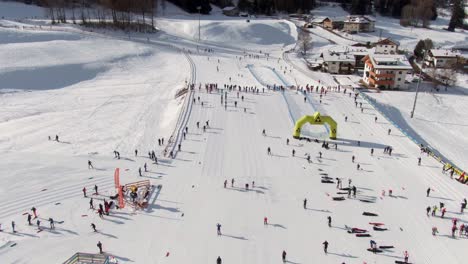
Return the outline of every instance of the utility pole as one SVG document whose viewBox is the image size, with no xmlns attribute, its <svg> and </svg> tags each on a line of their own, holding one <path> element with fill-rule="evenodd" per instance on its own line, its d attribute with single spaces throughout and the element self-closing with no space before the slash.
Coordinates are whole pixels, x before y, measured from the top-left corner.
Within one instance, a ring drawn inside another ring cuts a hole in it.
<svg viewBox="0 0 468 264">
<path fill-rule="evenodd" d="M 416 106 L 418 94 L 419 92 L 419 88 L 420 86 L 422 73 L 427 50 L 425 50 L 423 56 L 423 62 L 421 66 L 419 77 L 419 79 L 417 84 L 415 96 L 413 105 L 413 109 L 412 109 L 410 117 L 413 119 Z"/>
<path fill-rule="evenodd" d="M 199 37 L 198 39 L 200 43 L 201 40 L 201 23 L 200 25 L 201 21 L 200 23 L 201 15 L 201 6 L 197 6 L 197 10 L 199 11 L 199 28 L 198 33 Z"/>
</svg>

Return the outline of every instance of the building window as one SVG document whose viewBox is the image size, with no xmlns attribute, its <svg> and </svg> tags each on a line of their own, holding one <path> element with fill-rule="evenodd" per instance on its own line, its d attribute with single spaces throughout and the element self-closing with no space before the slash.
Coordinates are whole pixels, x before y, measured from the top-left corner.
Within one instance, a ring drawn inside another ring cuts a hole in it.
<svg viewBox="0 0 468 264">
<path fill-rule="evenodd" d="M 402 74 L 402 71 L 399 71 L 399 74 Z"/>
<path fill-rule="evenodd" d="M 335 63 L 337 62 L 332 62 L 333 65 L 337 64 Z"/>
<path fill-rule="evenodd" d="M 387 48 L 387 45 L 385 45 L 385 48 Z"/>
<path fill-rule="evenodd" d="M 398 78 L 398 81 L 401 81 L 401 78 Z"/>
</svg>

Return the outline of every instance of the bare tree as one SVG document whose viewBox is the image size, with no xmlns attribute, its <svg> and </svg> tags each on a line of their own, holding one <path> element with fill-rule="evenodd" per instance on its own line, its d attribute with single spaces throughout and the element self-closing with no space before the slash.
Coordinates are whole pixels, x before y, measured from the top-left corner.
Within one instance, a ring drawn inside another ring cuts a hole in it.
<svg viewBox="0 0 468 264">
<path fill-rule="evenodd" d="M 448 65 L 447 68 L 444 69 L 439 72 L 439 78 L 441 83 L 443 83 L 446 92 L 449 86 L 451 86 L 455 85 L 457 81 L 457 77 L 456 68 L 455 64 L 451 65 Z"/>
<path fill-rule="evenodd" d="M 299 33 L 298 40 L 298 45 L 303 55 L 306 55 L 308 50 L 312 49 L 313 48 L 312 39 L 310 35 L 306 30 L 302 29 L 301 28 Z"/>
</svg>

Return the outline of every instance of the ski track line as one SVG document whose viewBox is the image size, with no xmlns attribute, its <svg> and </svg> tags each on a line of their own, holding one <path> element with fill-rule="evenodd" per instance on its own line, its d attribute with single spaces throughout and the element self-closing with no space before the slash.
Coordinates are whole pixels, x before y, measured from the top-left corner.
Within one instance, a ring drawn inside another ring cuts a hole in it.
<svg viewBox="0 0 468 264">
<path fill-rule="evenodd" d="M 41 192 L 43 191 L 36 191 L 39 193 L 32 193 L 21 196 L 21 198 L 15 200 L 14 202 L 21 202 L 25 200 L 29 200 L 43 194 L 45 195 L 50 194 L 50 191 L 60 191 L 64 189 L 66 190 L 70 189 L 72 190 L 76 190 L 76 193 L 81 193 L 82 187 L 91 185 L 95 185 L 108 182 L 113 182 L 113 180 L 102 177 L 99 177 L 92 181 L 77 181 L 69 185 L 65 185 L 62 183 L 67 183 L 67 181 L 58 181 L 57 183 L 53 183 L 53 185 L 58 186 L 60 187 L 58 188 L 47 188 L 47 191 Z M 1 208 L 6 205 L 0 205 L 0 209 Z"/>
<path fill-rule="evenodd" d="M 70 192 L 68 189 L 70 188 L 64 188 L 51 192 L 53 193 L 44 193 L 44 195 L 37 195 L 32 197 L 19 200 L 15 200 L 7 204 L 0 206 L 0 219 L 7 216 L 24 211 L 29 211 L 30 207 L 34 206 L 39 208 L 39 205 L 44 205 L 51 204 L 54 202 L 62 202 L 67 199 L 77 196 L 79 192 Z M 111 182 L 105 185 L 105 187 L 110 186 L 114 183 Z M 18 207 L 23 206 L 24 210 Z"/>
</svg>

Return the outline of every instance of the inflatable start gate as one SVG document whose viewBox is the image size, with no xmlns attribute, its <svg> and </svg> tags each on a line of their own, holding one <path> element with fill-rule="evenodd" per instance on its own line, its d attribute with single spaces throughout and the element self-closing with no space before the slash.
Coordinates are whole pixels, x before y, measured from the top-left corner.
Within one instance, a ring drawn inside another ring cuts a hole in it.
<svg viewBox="0 0 468 264">
<path fill-rule="evenodd" d="M 315 112 L 312 116 L 307 116 L 307 115 L 302 117 L 298 120 L 296 122 L 294 129 L 293 137 L 297 139 L 299 139 L 301 134 L 301 129 L 304 124 L 309 123 L 312 125 L 319 125 L 328 124 L 330 128 L 329 135 L 330 139 L 336 139 L 337 131 L 337 124 L 335 120 L 328 116 L 321 116 L 319 112 Z"/>
</svg>

